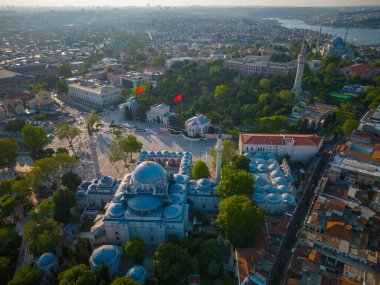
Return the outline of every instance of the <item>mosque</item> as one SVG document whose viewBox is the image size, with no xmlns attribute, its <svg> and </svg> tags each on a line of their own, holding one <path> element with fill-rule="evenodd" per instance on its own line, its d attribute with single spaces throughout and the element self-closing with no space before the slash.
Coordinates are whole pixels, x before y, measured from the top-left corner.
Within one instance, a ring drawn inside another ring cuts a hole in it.
<svg viewBox="0 0 380 285">
<path fill-rule="evenodd" d="M 105 244 L 120 245 L 135 237 L 141 238 L 146 245 L 158 245 L 165 242 L 168 236 L 174 234 L 182 239 L 191 228 L 189 221 L 189 211 L 194 210 L 212 211 L 217 212 L 220 199 L 215 193 L 216 186 L 220 178 L 222 143 L 222 138 L 220 133 L 217 143 L 217 178 L 214 182 L 208 179 L 189 180 L 192 164 L 192 156 L 190 152 L 158 151 L 141 151 L 133 172 L 128 174 L 122 179 L 117 179 L 108 176 L 81 183 L 76 194 L 79 209 L 94 209 L 98 211 L 104 209 L 103 213 L 99 212 L 95 219 L 95 224 L 91 229 L 95 244 Z"/>
<path fill-rule="evenodd" d="M 326 47 L 321 49 L 322 56 L 336 56 L 343 59 L 347 59 L 352 60 L 355 58 L 355 54 L 353 50 L 350 47 L 346 46 L 346 44 L 344 40 L 340 37 L 336 37 L 331 40 L 331 41 Z"/>
</svg>

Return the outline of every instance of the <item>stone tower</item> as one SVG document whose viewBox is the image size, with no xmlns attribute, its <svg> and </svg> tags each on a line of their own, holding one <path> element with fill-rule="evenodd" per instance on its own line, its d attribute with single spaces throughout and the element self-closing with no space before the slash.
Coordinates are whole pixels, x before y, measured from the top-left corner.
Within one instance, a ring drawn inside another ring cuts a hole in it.
<svg viewBox="0 0 380 285">
<path fill-rule="evenodd" d="M 302 82 L 304 67 L 306 60 L 306 44 L 305 40 L 302 46 L 301 51 L 302 52 L 298 55 L 297 66 L 297 71 L 293 88 L 292 87 L 292 92 L 299 95 L 302 94 Z"/>
<path fill-rule="evenodd" d="M 217 153 L 216 164 L 216 177 L 215 181 L 218 182 L 220 181 L 221 176 L 221 172 L 222 154 L 223 150 L 222 139 L 221 127 L 220 126 L 217 139 L 217 143 L 215 147 Z"/>
</svg>

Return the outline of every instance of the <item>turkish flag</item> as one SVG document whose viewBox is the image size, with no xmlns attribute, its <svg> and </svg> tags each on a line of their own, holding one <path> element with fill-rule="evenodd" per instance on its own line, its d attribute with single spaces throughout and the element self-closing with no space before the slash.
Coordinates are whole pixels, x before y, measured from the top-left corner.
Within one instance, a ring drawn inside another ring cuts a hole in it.
<svg viewBox="0 0 380 285">
<path fill-rule="evenodd" d="M 137 89 L 136 94 L 139 95 L 144 91 L 144 90 L 143 86 L 141 86 Z"/>
<path fill-rule="evenodd" d="M 174 99 L 173 101 L 174 103 L 179 102 L 182 100 L 182 95 L 180 92 Z"/>
</svg>

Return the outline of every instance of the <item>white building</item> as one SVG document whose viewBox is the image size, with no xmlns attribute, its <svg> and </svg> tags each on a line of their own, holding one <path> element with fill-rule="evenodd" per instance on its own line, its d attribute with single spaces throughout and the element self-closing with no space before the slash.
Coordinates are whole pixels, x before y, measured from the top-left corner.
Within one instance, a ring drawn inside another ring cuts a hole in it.
<svg viewBox="0 0 380 285">
<path fill-rule="evenodd" d="M 168 127 L 169 125 L 169 119 L 171 115 L 170 111 L 170 107 L 167 105 L 162 103 L 160 104 L 156 104 L 151 106 L 150 110 L 148 110 L 146 114 L 147 118 L 147 122 L 154 123 L 162 124 L 163 126 Z"/>
<path fill-rule="evenodd" d="M 135 98 L 136 97 L 131 97 L 125 102 L 119 105 L 118 106 L 118 107 L 120 114 L 121 117 L 124 118 L 126 113 L 126 109 L 128 108 L 131 112 L 134 117 L 137 108 L 139 104 Z"/>
<path fill-rule="evenodd" d="M 117 103 L 120 98 L 120 91 L 118 88 L 108 85 L 101 85 L 94 81 L 80 81 L 82 82 L 71 84 L 69 86 L 69 94 L 73 100 L 78 102 L 84 105 L 95 108 L 102 108 Z"/>
<path fill-rule="evenodd" d="M 185 121 L 185 129 L 186 131 L 189 136 L 205 136 L 205 135 L 208 131 L 208 129 L 210 125 L 210 121 L 205 115 L 201 114 L 201 115 L 194 116 Z"/>
<path fill-rule="evenodd" d="M 289 156 L 291 160 L 298 161 L 307 161 L 315 156 L 321 147 L 323 142 L 323 138 L 316 135 L 290 134 L 240 134 L 239 141 L 239 151 L 241 154 L 249 152 L 255 152 L 270 153 L 274 154 L 278 157 Z"/>
</svg>

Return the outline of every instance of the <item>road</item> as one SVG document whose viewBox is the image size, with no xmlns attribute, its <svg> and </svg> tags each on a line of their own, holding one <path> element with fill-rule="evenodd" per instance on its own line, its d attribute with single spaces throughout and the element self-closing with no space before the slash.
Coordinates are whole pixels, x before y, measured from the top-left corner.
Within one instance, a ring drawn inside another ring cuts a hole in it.
<svg viewBox="0 0 380 285">
<path fill-rule="evenodd" d="M 319 180 L 324 174 L 333 153 L 333 149 L 335 148 L 335 144 L 324 144 L 319 153 L 313 160 L 309 167 L 301 186 L 303 190 L 302 195 L 299 200 L 298 206 L 289 224 L 285 237 L 283 238 L 281 247 L 277 255 L 272 271 L 272 278 L 268 284 L 273 285 L 281 284 L 281 280 L 285 279 L 287 272 L 286 267 L 288 264 L 291 257 L 291 250 L 294 246 L 298 238 L 301 223 L 306 217 L 315 199 L 319 195 L 319 191 L 314 191 L 318 185 Z"/>
</svg>

